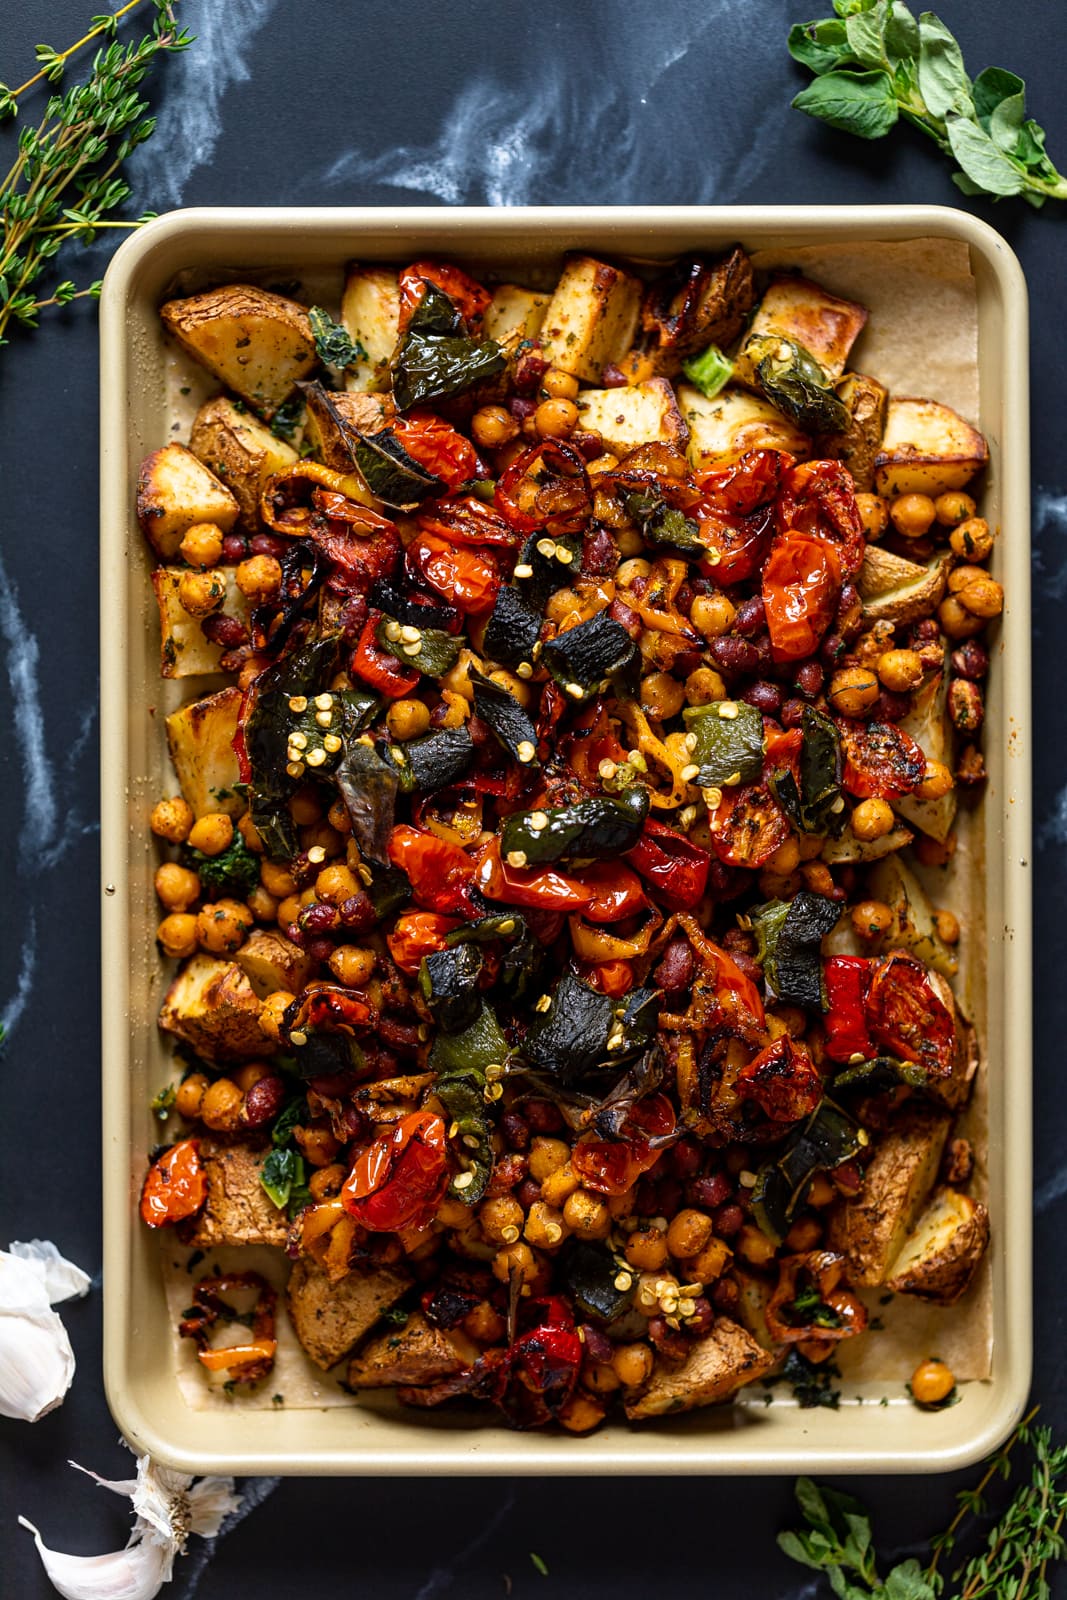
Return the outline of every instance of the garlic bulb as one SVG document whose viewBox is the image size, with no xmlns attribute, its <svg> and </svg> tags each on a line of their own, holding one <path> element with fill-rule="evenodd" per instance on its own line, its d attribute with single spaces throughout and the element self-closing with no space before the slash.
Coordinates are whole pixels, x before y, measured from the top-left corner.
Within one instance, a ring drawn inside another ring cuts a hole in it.
<svg viewBox="0 0 1067 1600">
<path fill-rule="evenodd" d="M 147 1455 L 138 1458 L 136 1479 L 108 1481 L 91 1472 L 87 1473 L 101 1486 L 131 1499 L 136 1518 L 126 1547 L 119 1551 L 92 1557 L 69 1555 L 48 1549 L 35 1525 L 20 1516 L 19 1523 L 33 1533 L 45 1570 L 54 1588 L 69 1600 L 151 1600 L 172 1576 L 175 1558 L 183 1552 L 191 1532 L 210 1539 L 217 1535 L 225 1517 L 240 1508 L 241 1498 L 234 1493 L 233 1478 L 203 1478 L 194 1483 L 193 1477 L 157 1465 Z"/>
<path fill-rule="evenodd" d="M 63 1322 L 50 1305 L 87 1294 L 90 1280 L 84 1272 L 61 1256 L 54 1243 L 36 1240 L 26 1243 L 14 1242 L 8 1252 L 0 1251 L 0 1415 L 34 1422 L 60 1404 L 70 1386 L 75 1368 L 73 1351 Z"/>
</svg>

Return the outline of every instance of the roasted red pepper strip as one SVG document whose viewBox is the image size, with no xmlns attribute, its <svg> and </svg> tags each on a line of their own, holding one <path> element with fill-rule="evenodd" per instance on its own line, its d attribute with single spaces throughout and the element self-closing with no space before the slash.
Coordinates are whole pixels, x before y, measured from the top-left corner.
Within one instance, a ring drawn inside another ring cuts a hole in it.
<svg viewBox="0 0 1067 1600">
<path fill-rule="evenodd" d="M 579 974 L 583 982 L 599 992 L 614 998 L 619 998 L 628 993 L 634 985 L 633 968 L 629 961 L 620 959 L 602 962 L 598 964 L 583 964 Z"/>
<path fill-rule="evenodd" d="M 572 1165 L 586 1187 L 607 1195 L 625 1194 L 641 1176 L 655 1165 L 663 1151 L 664 1142 L 676 1129 L 676 1117 L 670 1102 L 664 1094 L 653 1094 L 636 1102 L 624 1123 L 621 1137 L 617 1140 L 601 1140 L 592 1135 L 581 1135 L 572 1152 Z"/>
<path fill-rule="evenodd" d="M 498 512 L 474 495 L 448 497 L 434 502 L 431 509 L 418 515 L 418 525 L 421 532 L 439 537 L 452 544 L 477 547 L 484 546 L 515 547 L 517 535 Z"/>
<path fill-rule="evenodd" d="M 158 1228 L 192 1217 L 203 1207 L 207 1197 L 207 1183 L 196 1139 L 187 1139 L 177 1143 L 159 1157 L 150 1167 L 143 1184 L 140 1205 L 141 1218 L 149 1227 Z"/>
<path fill-rule="evenodd" d="M 571 446 L 557 440 L 548 440 L 525 451 L 502 475 L 496 484 L 494 504 L 511 528 L 523 534 L 541 529 L 554 537 L 583 532 L 592 510 L 592 493 L 584 458 Z"/>
<path fill-rule="evenodd" d="M 430 587 L 462 611 L 477 614 L 492 609 L 501 579 L 492 556 L 477 553 L 470 549 L 456 547 L 436 534 L 422 533 L 407 548 L 408 569 Z"/>
<path fill-rule="evenodd" d="M 866 997 L 865 1014 L 871 1036 L 883 1049 L 903 1060 L 916 1062 L 934 1077 L 945 1077 L 951 1073 L 956 1044 L 955 1026 L 951 1013 L 935 991 L 926 968 L 917 960 L 903 952 L 895 951 L 876 965 Z"/>
<path fill-rule="evenodd" d="M 428 910 L 445 914 L 469 914 L 475 909 L 470 893 L 475 871 L 475 862 L 463 849 L 434 835 L 407 825 L 393 827 L 389 838 L 388 851 L 390 861 L 408 876 L 415 899 Z"/>
<path fill-rule="evenodd" d="M 697 906 L 704 895 L 711 862 L 711 855 L 692 843 L 682 834 L 652 819 L 646 819 L 639 843 L 626 853 L 625 858 L 653 888 L 656 900 L 670 910 L 688 910 Z"/>
<path fill-rule="evenodd" d="M 814 654 L 834 615 L 841 587 L 842 565 L 837 549 L 825 539 L 801 532 L 789 531 L 775 543 L 763 568 L 762 591 L 773 657 L 776 662 L 799 660 Z"/>
<path fill-rule="evenodd" d="M 420 673 L 406 670 L 397 658 L 379 646 L 376 635 L 383 613 L 373 609 L 368 614 L 355 649 L 350 660 L 351 671 L 378 692 L 390 698 L 400 698 L 411 693 L 419 682 Z"/>
<path fill-rule="evenodd" d="M 742 1068 L 737 1077 L 737 1091 L 743 1098 L 754 1100 L 765 1116 L 776 1122 L 794 1122 L 810 1115 L 820 1103 L 823 1091 L 822 1080 L 806 1048 L 787 1035 L 775 1040 Z"/>
<path fill-rule="evenodd" d="M 873 1056 L 874 1050 L 866 1018 L 866 999 L 871 980 L 872 963 L 867 957 L 835 956 L 825 960 L 823 970 L 827 999 L 827 1010 L 824 1020 L 826 1035 L 825 1051 L 830 1060 L 847 1063 L 857 1056 L 865 1060 Z"/>
<path fill-rule="evenodd" d="M 477 885 L 486 898 L 517 906 L 539 907 L 546 910 L 567 912 L 584 911 L 594 899 L 593 889 L 564 874 L 551 865 L 522 869 L 510 867 L 501 859 L 499 839 L 493 838 L 480 850 L 477 871 Z"/>
<path fill-rule="evenodd" d="M 392 932 L 387 935 L 387 943 L 393 960 L 405 973 L 417 975 L 423 957 L 446 948 L 446 934 L 461 926 L 461 919 L 424 911 L 407 913 L 399 917 Z"/>
<path fill-rule="evenodd" d="M 448 1181 L 447 1132 L 443 1118 L 431 1112 L 419 1111 L 404 1115 L 397 1123 L 380 1131 L 374 1142 L 360 1154 L 342 1189 L 341 1197 L 345 1210 L 364 1227 L 373 1232 L 395 1232 L 402 1229 L 427 1227 L 444 1195 Z"/>
<path fill-rule="evenodd" d="M 491 294 L 460 268 L 452 264 L 421 259 L 405 267 L 399 274 L 400 301 L 398 327 L 401 334 L 405 333 L 414 311 L 425 295 L 426 282 L 432 283 L 450 299 L 459 311 L 472 335 L 480 331 L 485 311 L 491 302 Z"/>
<path fill-rule="evenodd" d="M 842 1285 L 846 1266 L 844 1258 L 830 1251 L 815 1251 L 779 1259 L 779 1282 L 766 1306 L 766 1321 L 773 1338 L 780 1343 L 801 1343 L 811 1340 L 836 1342 L 862 1332 L 867 1325 L 868 1312 L 856 1295 Z"/>
<path fill-rule="evenodd" d="M 448 489 L 456 489 L 470 480 L 484 476 L 484 466 L 472 443 L 448 424 L 444 419 L 429 411 L 414 410 L 405 417 L 397 417 L 389 425 L 406 453 L 421 466 L 441 479 Z"/>
</svg>

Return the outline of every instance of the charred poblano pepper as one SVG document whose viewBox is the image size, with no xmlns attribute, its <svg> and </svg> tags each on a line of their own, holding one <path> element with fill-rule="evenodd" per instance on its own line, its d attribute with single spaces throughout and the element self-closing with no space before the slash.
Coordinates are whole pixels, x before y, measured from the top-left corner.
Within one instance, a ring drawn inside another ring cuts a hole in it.
<svg viewBox="0 0 1067 1600">
<path fill-rule="evenodd" d="M 630 493 L 625 500 L 625 513 L 637 527 L 646 543 L 670 547 L 699 559 L 707 553 L 707 546 L 699 536 L 699 524 L 679 509 L 668 505 L 662 497 L 652 492 Z"/>
<path fill-rule="evenodd" d="M 634 1294 L 633 1279 L 630 1273 L 631 1287 L 619 1290 L 615 1281 L 620 1278 L 620 1267 L 606 1247 L 575 1240 L 568 1245 L 560 1260 L 560 1270 L 563 1286 L 579 1314 L 606 1324 L 615 1320 L 630 1308 Z"/>
<path fill-rule="evenodd" d="M 532 663 L 535 647 L 538 643 L 543 619 L 540 612 L 514 587 L 503 584 L 497 592 L 493 610 L 485 630 L 484 651 L 488 658 L 504 666 L 513 668 L 525 662 Z"/>
<path fill-rule="evenodd" d="M 432 953 L 422 959 L 418 976 L 419 988 L 437 1025 L 448 1032 L 458 1032 L 466 1029 L 475 1021 L 481 1008 L 481 1000 L 478 986 L 484 959 L 475 945 L 466 944 Z"/>
<path fill-rule="evenodd" d="M 582 540 L 573 534 L 556 537 L 536 533 L 529 536 L 522 547 L 514 571 L 514 578 L 522 599 L 539 614 L 543 612 L 550 597 L 560 589 L 570 584 L 580 569 Z"/>
<path fill-rule="evenodd" d="M 461 313 L 450 298 L 433 283 L 426 282 L 423 296 L 413 313 L 392 363 L 392 394 L 398 411 L 405 412 L 416 406 L 456 395 L 503 370 L 507 362 L 502 346 L 494 340 L 475 341 L 467 335 Z"/>
<path fill-rule="evenodd" d="M 491 1101 L 499 1097 L 509 1048 L 492 1008 L 483 1001 L 472 1023 L 457 1033 L 438 1032 L 429 1057 L 429 1068 L 437 1074 L 434 1092 L 449 1113 L 465 1169 L 452 1179 L 449 1193 L 473 1207 L 484 1194 L 493 1167 L 492 1122 L 488 1108 Z"/>
<path fill-rule="evenodd" d="M 505 857 L 512 852 L 521 852 L 529 863 L 542 863 L 565 859 L 602 859 L 620 855 L 637 844 L 649 806 L 649 791 L 642 785 L 633 785 L 618 798 L 594 797 L 565 807 L 512 814 L 505 819 L 501 832 L 501 850 Z"/>
<path fill-rule="evenodd" d="M 443 481 L 423 467 L 410 456 L 392 430 L 386 429 L 373 434 L 358 434 L 354 450 L 355 460 L 370 491 L 387 506 L 401 510 L 410 510 L 427 497 L 442 493 L 445 487 Z"/>
<path fill-rule="evenodd" d="M 603 684 L 610 684 L 618 694 L 634 696 L 641 657 L 637 647 L 623 627 L 603 611 L 595 617 L 570 629 L 544 644 L 543 660 L 554 678 L 575 701 L 583 701 L 600 691 Z"/>
<path fill-rule="evenodd" d="M 473 757 L 474 745 L 466 725 L 453 729 L 440 729 L 402 743 L 393 743 L 383 740 L 376 747 L 382 759 L 396 767 L 401 793 L 431 793 L 456 781 L 465 773 Z"/>
<path fill-rule="evenodd" d="M 427 677 L 439 678 L 449 671 L 456 661 L 464 641 L 458 636 L 433 628 L 421 628 L 412 624 L 403 624 L 391 617 L 383 617 L 376 632 L 377 644 L 398 659 L 406 668 L 417 670 Z"/>
<path fill-rule="evenodd" d="M 776 798 L 790 820 L 803 832 L 838 835 L 845 824 L 845 804 L 841 788 L 842 763 L 840 733 L 830 718 L 811 707 L 806 707 L 802 719 L 802 742 L 799 759 L 799 781 L 790 768 L 772 773 L 770 783 Z"/>
<path fill-rule="evenodd" d="M 763 764 L 763 721 L 761 713 L 754 707 L 739 701 L 721 701 L 687 709 L 683 715 L 687 730 L 696 736 L 696 744 L 692 754 L 693 763 L 700 768 L 697 781 L 701 787 L 719 787 L 723 785 L 745 785 L 760 781 Z"/>
<path fill-rule="evenodd" d="M 803 345 L 774 333 L 749 339 L 744 352 L 752 362 L 757 382 L 768 400 L 799 427 L 810 433 L 835 433 L 847 428 L 850 419 L 848 409 L 836 394 L 830 377 L 812 354 Z"/>
<path fill-rule="evenodd" d="M 819 1012 L 826 1008 L 822 974 L 821 940 L 837 925 L 841 909 L 832 899 L 802 890 L 790 902 L 772 901 L 754 908 L 750 915 L 758 943 L 757 958 L 760 962 L 769 992 L 778 1000 Z"/>
<path fill-rule="evenodd" d="M 830 1170 L 855 1156 L 862 1147 L 859 1127 L 825 1097 L 806 1122 L 758 1172 L 756 1185 L 752 1190 L 752 1213 L 761 1230 L 778 1245 L 783 1241 L 797 1208 L 803 1203 L 815 1173 Z"/>
<path fill-rule="evenodd" d="M 487 724 L 500 744 L 522 765 L 532 770 L 538 767 L 536 729 L 525 710 L 508 690 L 471 668 L 469 674 L 474 693 L 474 706 L 477 716 Z"/>
<path fill-rule="evenodd" d="M 518 912 L 510 910 L 506 913 L 486 916 L 446 934 L 446 946 L 450 948 L 461 944 L 496 945 L 498 964 L 496 982 L 515 1002 L 521 1000 L 537 986 L 546 955 L 545 947 L 533 936 L 526 921 Z"/>
<path fill-rule="evenodd" d="M 328 682 L 336 659 L 339 636 L 333 635 L 302 644 L 263 672 L 255 682 L 253 706 L 243 729 L 245 748 L 251 772 L 249 796 L 252 819 L 269 857 L 293 857 L 298 847 L 296 832 L 287 803 L 304 777 L 305 761 L 290 761 L 291 733 L 306 737 L 294 719 L 302 716 L 321 683 Z"/>
<path fill-rule="evenodd" d="M 894 1057 L 879 1056 L 843 1068 L 832 1080 L 831 1088 L 833 1093 L 860 1090 L 866 1093 L 875 1093 L 904 1085 L 915 1088 L 924 1088 L 930 1080 L 925 1068 L 914 1062 L 903 1062 Z"/>
<path fill-rule="evenodd" d="M 383 759 L 370 740 L 356 739 L 347 748 L 336 772 L 336 780 L 352 825 L 353 836 L 365 860 L 383 866 L 388 864 L 388 838 L 394 824 L 396 800 L 400 787 L 399 771 L 394 763 Z"/>
</svg>

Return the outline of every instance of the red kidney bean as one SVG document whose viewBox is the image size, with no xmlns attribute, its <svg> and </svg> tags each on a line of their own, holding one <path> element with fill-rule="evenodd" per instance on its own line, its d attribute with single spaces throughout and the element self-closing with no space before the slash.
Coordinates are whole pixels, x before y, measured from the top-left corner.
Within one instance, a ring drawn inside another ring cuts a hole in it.
<svg viewBox="0 0 1067 1600">
<path fill-rule="evenodd" d="M 550 364 L 544 359 L 528 351 L 520 356 L 516 364 L 514 379 L 515 387 L 521 392 L 525 393 L 535 388 L 540 382 Z"/>
<path fill-rule="evenodd" d="M 335 1137 L 347 1144 L 367 1137 L 370 1129 L 369 1121 L 355 1105 L 348 1104 L 343 1106 L 333 1119 Z"/>
<path fill-rule="evenodd" d="M 610 531 L 605 528 L 594 528 L 585 538 L 583 545 L 582 566 L 583 573 L 593 576 L 601 576 L 613 573 L 618 563 L 619 555 L 618 548 Z"/>
<path fill-rule="evenodd" d="M 528 1176 L 528 1162 L 525 1156 L 510 1152 L 496 1159 L 486 1190 L 487 1197 L 498 1197 L 509 1193 Z"/>
<path fill-rule="evenodd" d="M 838 632 L 832 632 L 825 637 L 820 648 L 820 659 L 827 668 L 832 669 L 836 666 L 846 647 L 843 639 Z"/>
<path fill-rule="evenodd" d="M 753 637 L 766 628 L 766 613 L 762 596 L 756 595 L 743 602 L 738 608 L 734 617 L 732 626 L 735 633 L 742 637 Z"/>
<path fill-rule="evenodd" d="M 616 363 L 607 363 L 603 369 L 601 375 L 601 385 L 605 388 L 623 387 L 628 385 L 629 380 L 626 375 Z"/>
<path fill-rule="evenodd" d="M 540 1199 L 541 1193 L 540 1183 L 533 1179 L 527 1177 L 517 1188 L 515 1195 L 524 1210 L 528 1211 L 532 1205 Z"/>
<path fill-rule="evenodd" d="M 908 713 L 911 703 L 910 696 L 883 689 L 880 694 L 870 715 L 871 721 L 896 723 Z"/>
<path fill-rule="evenodd" d="M 737 1284 L 732 1278 L 719 1278 L 711 1288 L 710 1295 L 712 1304 L 717 1311 L 725 1313 L 736 1311 L 740 1302 L 740 1292 Z"/>
<path fill-rule="evenodd" d="M 745 703 L 753 706 L 766 716 L 773 717 L 780 711 L 783 701 L 782 689 L 776 684 L 765 680 L 761 680 L 751 685 L 742 692 L 740 699 Z"/>
<path fill-rule="evenodd" d="M 280 1112 L 285 1099 L 285 1082 L 280 1076 L 271 1075 L 258 1080 L 245 1093 L 240 1112 L 241 1121 L 247 1127 L 258 1128 L 274 1120 Z"/>
<path fill-rule="evenodd" d="M 862 602 L 856 584 L 847 581 L 842 587 L 839 599 L 836 621 L 837 630 L 848 643 L 859 633 L 862 624 Z"/>
<path fill-rule="evenodd" d="M 669 1164 L 675 1176 L 679 1178 L 691 1178 L 698 1172 L 703 1159 L 702 1149 L 695 1140 L 686 1138 L 680 1141 L 669 1153 Z"/>
<path fill-rule="evenodd" d="M 728 1201 L 733 1192 L 733 1183 L 726 1173 L 719 1171 L 695 1178 L 689 1184 L 687 1197 L 690 1204 L 700 1209 L 714 1211 Z"/>
<path fill-rule="evenodd" d="M 802 726 L 806 706 L 804 701 L 799 699 L 790 699 L 784 702 L 780 712 L 780 718 L 783 728 L 790 729 Z"/>
<path fill-rule="evenodd" d="M 533 1133 L 539 1135 L 550 1135 L 559 1131 L 563 1125 L 563 1120 L 557 1107 L 547 1100 L 539 1099 L 531 1099 L 524 1103 L 523 1114 Z"/>
<path fill-rule="evenodd" d="M 700 1295 L 693 1300 L 693 1317 L 685 1319 L 684 1332 L 691 1339 L 701 1338 L 709 1332 L 715 1319 L 715 1314 L 711 1303 L 706 1296 Z"/>
<path fill-rule="evenodd" d="M 732 1238 L 744 1224 L 744 1214 L 740 1206 L 731 1201 L 716 1208 L 713 1217 L 714 1233 L 725 1239 Z"/>
<path fill-rule="evenodd" d="M 341 902 L 338 908 L 341 924 L 345 929 L 357 932 L 369 931 L 378 920 L 373 904 L 368 895 L 361 891 Z"/>
<path fill-rule="evenodd" d="M 608 609 L 608 616 L 622 626 L 633 640 L 639 639 L 643 626 L 640 615 L 624 602 L 616 598 Z"/>
<path fill-rule="evenodd" d="M 320 964 L 326 964 L 330 959 L 336 947 L 331 939 L 324 937 L 310 939 L 305 947 L 307 953 L 311 960 Z"/>
<path fill-rule="evenodd" d="M 586 461 L 593 461 L 604 452 L 604 446 L 601 437 L 595 433 L 576 429 L 571 435 L 568 441 L 573 448 L 577 449 Z"/>
<path fill-rule="evenodd" d="M 291 541 L 268 533 L 261 532 L 252 536 L 248 547 L 251 554 L 269 556 L 279 560 L 293 547 Z"/>
<path fill-rule="evenodd" d="M 656 1215 L 671 1217 L 680 1209 L 684 1191 L 682 1185 L 677 1178 L 664 1177 L 656 1179 Z"/>
<path fill-rule="evenodd" d="M 723 948 L 731 953 L 754 954 L 757 948 L 757 941 L 752 933 L 740 928 L 726 929 L 720 941 Z"/>
<path fill-rule="evenodd" d="M 688 1344 L 681 1332 L 670 1328 L 665 1318 L 661 1316 L 655 1316 L 649 1320 L 648 1331 L 651 1342 L 664 1357 L 671 1360 L 682 1360 L 688 1353 Z"/>
<path fill-rule="evenodd" d="M 685 678 L 702 664 L 702 652 L 698 649 L 694 648 L 681 651 L 675 656 L 672 669 L 675 676 L 679 678 Z"/>
<path fill-rule="evenodd" d="M 241 535 L 231 533 L 224 536 L 222 542 L 222 562 L 229 564 L 235 564 L 244 560 L 247 554 L 248 547 L 246 539 Z"/>
<path fill-rule="evenodd" d="M 532 417 L 537 408 L 537 401 L 516 396 L 509 401 L 509 409 L 513 417 L 520 422 Z"/>
<path fill-rule="evenodd" d="M 516 1112 L 510 1111 L 504 1113 L 500 1119 L 500 1127 L 505 1139 L 512 1148 L 517 1151 L 524 1151 L 529 1148 L 530 1138 L 530 1129 L 526 1121 Z"/>
<path fill-rule="evenodd" d="M 302 908 L 299 919 L 300 925 L 306 934 L 313 937 L 340 927 L 340 916 L 338 910 L 334 905 L 324 902 L 317 902 Z"/>
<path fill-rule="evenodd" d="M 580 1325 L 579 1334 L 585 1347 L 585 1351 L 590 1360 L 598 1364 L 605 1364 L 611 1360 L 613 1349 L 612 1343 L 605 1332 L 589 1322 Z"/>
<path fill-rule="evenodd" d="M 748 640 L 727 635 L 711 639 L 708 646 L 708 653 L 717 666 L 725 671 L 733 673 L 753 673 L 759 665 L 759 652 Z"/>
<path fill-rule="evenodd" d="M 798 670 L 795 679 L 795 687 L 799 693 L 809 698 L 816 696 L 821 690 L 824 684 L 825 674 L 822 666 L 815 659 L 807 660 Z"/>
<path fill-rule="evenodd" d="M 292 943 L 303 949 L 307 941 L 305 934 L 298 923 L 294 922 L 285 927 L 283 931 L 287 939 Z"/>
<path fill-rule="evenodd" d="M 953 671 L 961 678 L 976 681 L 985 677 L 989 669 L 989 658 L 987 649 L 976 638 L 966 641 L 951 653 L 951 663 Z"/>
<path fill-rule="evenodd" d="M 210 643 L 228 650 L 234 649 L 248 642 L 250 637 L 247 627 L 237 619 L 222 613 L 217 613 L 203 619 L 201 625 L 204 636 Z"/>
<path fill-rule="evenodd" d="M 754 958 L 739 951 L 733 958 L 740 971 L 746 975 L 753 983 L 760 984 L 762 980 L 762 969 Z"/>
<path fill-rule="evenodd" d="M 694 958 L 689 942 L 684 936 L 679 935 L 671 939 L 653 973 L 653 983 L 669 994 L 674 994 L 686 989 L 691 984 L 694 968 Z"/>
</svg>

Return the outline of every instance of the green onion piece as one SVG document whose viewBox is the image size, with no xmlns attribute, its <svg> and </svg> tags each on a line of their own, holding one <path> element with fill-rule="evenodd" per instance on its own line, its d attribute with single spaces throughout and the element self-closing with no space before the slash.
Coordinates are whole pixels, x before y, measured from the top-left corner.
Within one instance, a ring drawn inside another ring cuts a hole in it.
<svg viewBox="0 0 1067 1600">
<path fill-rule="evenodd" d="M 702 352 L 683 363 L 683 373 L 702 393 L 706 398 L 714 398 L 725 386 L 733 375 L 734 367 L 732 362 L 717 345 L 711 344 Z"/>
</svg>

